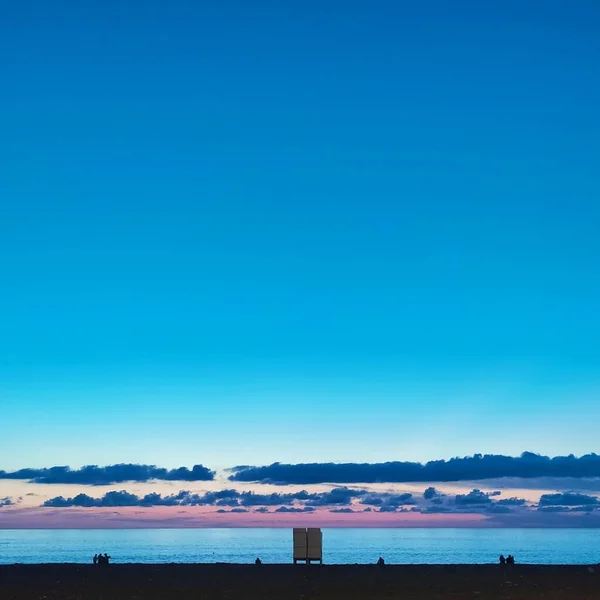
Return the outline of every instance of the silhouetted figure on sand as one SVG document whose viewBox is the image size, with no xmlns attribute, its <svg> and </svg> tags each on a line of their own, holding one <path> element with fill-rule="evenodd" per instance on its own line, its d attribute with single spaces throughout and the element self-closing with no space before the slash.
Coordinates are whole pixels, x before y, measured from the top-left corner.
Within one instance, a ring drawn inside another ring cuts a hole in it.
<svg viewBox="0 0 600 600">
<path fill-rule="evenodd" d="M 506 558 L 506 563 L 510 565 L 514 565 L 515 564 L 515 560 L 513 556 L 512 555 L 508 555 L 507 560 Z"/>
<path fill-rule="evenodd" d="M 95 554 L 93 557 L 93 564 L 96 565 L 98 564 L 98 554 Z"/>
<path fill-rule="evenodd" d="M 97 564 L 102 565 L 108 565 L 111 557 L 105 553 L 103 554 L 105 555 L 100 554 L 98 555 L 97 560 Z"/>
<path fill-rule="evenodd" d="M 261 565 L 262 563 L 261 559 L 257 557 L 255 561 L 255 565 Z"/>
<path fill-rule="evenodd" d="M 384 561 L 383 557 L 380 556 L 377 562 L 377 565 L 381 566 L 385 565 L 385 561 Z"/>
<path fill-rule="evenodd" d="M 506 557 L 505 559 L 504 555 L 500 555 L 499 559 L 499 563 L 504 565 L 505 563 L 506 565 Z"/>
</svg>

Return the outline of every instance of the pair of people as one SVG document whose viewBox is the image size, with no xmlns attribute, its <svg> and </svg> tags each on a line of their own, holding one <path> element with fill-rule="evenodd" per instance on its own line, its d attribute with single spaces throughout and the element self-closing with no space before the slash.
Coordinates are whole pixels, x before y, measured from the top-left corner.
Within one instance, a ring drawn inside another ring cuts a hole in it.
<svg viewBox="0 0 600 600">
<path fill-rule="evenodd" d="M 105 553 L 103 555 L 101 554 L 95 554 L 93 558 L 93 563 L 94 565 L 99 564 L 104 565 L 108 565 L 111 557 Z"/>
<path fill-rule="evenodd" d="M 500 555 L 499 560 L 500 564 L 505 564 L 514 565 L 515 561 L 514 556 L 513 556 L 509 554 L 506 558 L 502 555 Z"/>
</svg>

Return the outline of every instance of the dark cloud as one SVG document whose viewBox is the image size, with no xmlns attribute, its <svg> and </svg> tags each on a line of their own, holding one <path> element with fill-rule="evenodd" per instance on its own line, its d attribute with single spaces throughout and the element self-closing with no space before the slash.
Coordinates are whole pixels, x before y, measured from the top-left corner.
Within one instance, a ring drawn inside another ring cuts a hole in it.
<svg viewBox="0 0 600 600">
<path fill-rule="evenodd" d="M 138 506 L 142 506 L 141 500 L 138 496 L 124 491 L 115 491 L 109 492 L 100 498 L 94 498 L 84 494 L 79 494 L 72 498 L 65 498 L 61 496 L 53 498 L 44 502 L 43 507 L 83 507 L 87 508 L 92 507 L 115 507 Z"/>
<path fill-rule="evenodd" d="M 33 483 L 50 484 L 108 485 L 130 481 L 139 482 L 146 482 L 152 480 L 181 481 L 208 481 L 214 479 L 214 472 L 201 465 L 195 465 L 191 470 L 186 467 L 181 467 L 169 470 L 152 465 L 130 464 L 118 464 L 102 467 L 91 465 L 85 466 L 80 469 L 72 469 L 66 466 L 61 466 L 39 469 L 32 469 L 28 468 L 8 473 L 0 470 L 0 479 L 28 480 Z"/>
<path fill-rule="evenodd" d="M 349 513 L 347 514 L 357 512 L 350 508 L 345 507 L 347 508 L 340 508 L 330 509 L 329 513 Z"/>
<path fill-rule="evenodd" d="M 523 506 L 528 502 L 524 499 L 513 497 L 510 498 L 507 498 L 498 500 L 497 503 L 498 505 L 513 506 Z"/>
<path fill-rule="evenodd" d="M 388 505 L 400 506 L 414 504 L 414 500 L 412 500 L 412 493 L 403 493 L 401 494 L 391 494 L 385 498 L 385 503 Z"/>
<path fill-rule="evenodd" d="M 239 500 L 240 494 L 238 491 L 231 489 L 227 489 L 223 490 L 206 492 L 203 496 L 193 495 L 195 497 L 189 499 L 189 504 L 215 505 L 223 501 L 228 501 Z M 185 495 L 189 495 L 190 492 L 185 491 L 179 493 Z"/>
<path fill-rule="evenodd" d="M 240 501 L 238 499 L 234 498 L 222 498 L 224 499 L 217 500 L 215 504 L 217 506 L 223 506 L 236 507 L 240 505 Z"/>
<path fill-rule="evenodd" d="M 440 496 L 440 494 L 436 488 L 434 487 L 429 487 L 424 490 L 423 497 L 427 500 L 431 500 Z"/>
<path fill-rule="evenodd" d="M 346 505 L 351 503 L 353 498 L 356 498 L 367 494 L 367 490 L 358 490 L 345 487 L 337 487 L 329 491 L 314 495 L 315 496 L 308 499 L 307 504 L 313 506 Z"/>
<path fill-rule="evenodd" d="M 384 505 L 379 508 L 377 512 L 396 512 L 397 508 L 396 506 L 388 505 Z"/>
<path fill-rule="evenodd" d="M 207 505 L 221 507 L 280 506 L 285 505 L 290 506 L 298 501 L 306 503 L 307 507 L 311 509 L 315 506 L 324 506 L 349 504 L 353 497 L 358 497 L 364 494 L 364 490 L 353 490 L 346 488 L 336 488 L 326 492 L 310 494 L 304 490 L 287 494 L 258 494 L 251 492 L 241 492 L 231 489 L 216 491 L 210 491 L 203 494 L 199 494 L 184 490 L 172 495 L 163 495 L 153 492 L 141 497 L 124 491 L 116 492 L 110 492 L 99 498 L 95 498 L 83 493 L 71 498 L 60 496 L 48 500 L 42 505 L 48 507 L 95 507 L 118 506 L 184 506 Z"/>
<path fill-rule="evenodd" d="M 302 500 L 313 496 L 304 491 L 298 493 L 282 494 L 278 493 L 268 494 L 260 494 L 252 492 L 244 492 L 240 495 L 242 505 L 247 506 L 264 506 L 291 505 L 295 501 L 300 499 Z"/>
<path fill-rule="evenodd" d="M 261 513 L 267 513 L 269 512 L 269 508 L 265 507 L 259 507 L 254 510 L 254 512 Z"/>
<path fill-rule="evenodd" d="M 459 494 L 455 496 L 455 504 L 463 506 L 473 505 L 477 505 L 490 504 L 492 501 L 487 493 L 483 492 L 478 489 L 475 489 L 467 494 Z"/>
<path fill-rule="evenodd" d="M 579 457 L 571 455 L 551 458 L 529 452 L 525 452 L 518 457 L 499 455 L 485 455 L 477 454 L 469 457 L 432 461 L 424 464 L 412 462 L 362 463 L 352 463 L 338 464 L 333 463 L 291 464 L 274 463 L 268 466 L 254 467 L 235 467 L 230 480 L 239 481 L 288 484 L 351 483 L 402 482 L 449 481 L 463 481 L 510 477 L 526 478 L 545 477 L 600 477 L 600 455 L 590 454 Z"/>
<path fill-rule="evenodd" d="M 368 493 L 361 498 L 360 503 L 364 505 L 376 506 L 396 509 L 401 506 L 406 505 L 414 504 L 411 493 L 396 494 L 386 493 Z"/>
<path fill-rule="evenodd" d="M 11 498 L 7 497 L 3 497 L 5 498 L 0 498 L 0 507 L 4 507 L 11 506 L 14 504 Z"/>
<path fill-rule="evenodd" d="M 599 499 L 595 496 L 572 492 L 567 492 L 565 493 L 545 494 L 540 497 L 539 504 L 540 507 L 558 505 L 566 506 L 587 505 L 599 505 L 600 503 Z"/>
<path fill-rule="evenodd" d="M 249 510 L 244 508 L 233 508 L 229 511 L 232 513 L 245 513 L 249 512 Z"/>
<path fill-rule="evenodd" d="M 293 513 L 312 512 L 316 511 L 314 507 L 307 506 L 302 508 L 294 507 L 281 506 L 273 512 L 280 513 Z"/>
</svg>

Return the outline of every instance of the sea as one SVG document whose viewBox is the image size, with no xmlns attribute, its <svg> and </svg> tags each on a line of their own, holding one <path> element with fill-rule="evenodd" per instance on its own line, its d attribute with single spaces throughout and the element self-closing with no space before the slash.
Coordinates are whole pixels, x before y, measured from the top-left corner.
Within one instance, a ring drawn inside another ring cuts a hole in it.
<svg viewBox="0 0 600 600">
<path fill-rule="evenodd" d="M 292 529 L 233 529 L 212 529 L 4 530 L 0 530 L 0 564 L 29 563 L 91 563 L 94 553 L 109 553 L 112 563 L 251 563 L 259 556 L 263 563 L 292 563 Z M 327 564 L 373 564 L 381 556 L 390 564 L 481 564 L 497 562 L 499 554 L 513 554 L 519 564 L 598 564 L 600 560 L 600 529 L 364 529 L 323 529 L 323 561 Z"/>
</svg>

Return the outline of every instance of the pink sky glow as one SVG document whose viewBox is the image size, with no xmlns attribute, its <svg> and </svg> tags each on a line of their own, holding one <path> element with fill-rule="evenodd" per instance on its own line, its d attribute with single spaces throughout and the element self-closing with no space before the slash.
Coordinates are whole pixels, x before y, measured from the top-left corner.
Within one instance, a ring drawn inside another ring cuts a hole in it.
<svg viewBox="0 0 600 600">
<path fill-rule="evenodd" d="M 470 527 L 483 525 L 482 521 L 486 521 L 485 516 L 477 514 L 426 515 L 414 513 L 380 513 L 374 512 L 349 514 L 331 513 L 326 509 L 308 513 L 229 513 L 217 513 L 213 507 L 154 507 L 150 508 L 126 507 L 122 508 L 95 508 L 91 509 L 75 508 L 7 508 L 0 510 L 0 528 L 15 529 L 39 528 L 44 529 L 69 528 L 164 528 L 191 527 L 199 528 L 226 527 L 283 527 L 308 526 L 331 527 Z"/>
</svg>

